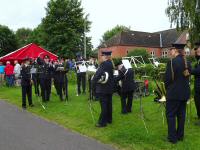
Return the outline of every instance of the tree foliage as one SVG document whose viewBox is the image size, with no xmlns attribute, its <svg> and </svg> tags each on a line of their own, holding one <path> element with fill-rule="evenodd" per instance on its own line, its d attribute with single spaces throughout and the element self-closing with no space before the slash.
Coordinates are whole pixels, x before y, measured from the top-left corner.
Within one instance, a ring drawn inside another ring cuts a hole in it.
<svg viewBox="0 0 200 150">
<path fill-rule="evenodd" d="M 171 24 L 175 24 L 177 27 L 177 29 L 184 30 L 188 30 L 190 34 L 190 40 L 192 43 L 197 40 L 200 40 L 200 15 L 196 10 L 196 4 L 197 0 L 169 0 L 168 8 L 166 9 L 166 13 L 170 20 Z"/>
<path fill-rule="evenodd" d="M 48 49 L 57 54 L 61 56 L 63 56 L 74 57 L 76 53 L 81 51 L 83 54 L 84 46 L 84 33 L 89 31 L 91 22 L 88 21 L 87 16 L 85 18 L 84 15 L 83 9 L 81 6 L 81 1 L 77 0 L 50 0 L 47 6 L 46 11 L 46 17 L 42 19 L 41 28 L 43 32 L 42 36 L 41 34 L 43 40 L 42 44 L 45 44 Z M 91 51 L 92 46 L 90 37 L 87 37 L 87 51 Z M 42 41 L 38 41 L 39 43 Z"/>
<path fill-rule="evenodd" d="M 0 56 L 2 56 L 17 49 L 17 42 L 14 32 L 11 30 L 6 26 L 0 25 Z"/>
<path fill-rule="evenodd" d="M 22 47 L 30 43 L 29 39 L 32 32 L 32 30 L 28 28 L 20 28 L 16 31 L 16 35 L 15 33 L 18 45 L 18 48 Z"/>
<path fill-rule="evenodd" d="M 103 34 L 101 42 L 102 43 L 106 42 L 108 40 L 119 33 L 123 31 L 127 31 L 130 30 L 130 27 L 127 27 L 122 25 L 118 25 L 116 26 L 110 30 L 107 31 Z"/>
</svg>

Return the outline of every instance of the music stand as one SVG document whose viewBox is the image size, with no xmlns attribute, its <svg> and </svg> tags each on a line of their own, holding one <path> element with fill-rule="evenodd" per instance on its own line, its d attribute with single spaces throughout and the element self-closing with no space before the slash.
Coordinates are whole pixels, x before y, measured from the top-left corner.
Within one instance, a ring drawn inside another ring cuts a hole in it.
<svg viewBox="0 0 200 150">
<path fill-rule="evenodd" d="M 186 115 L 188 119 L 188 125 L 190 123 L 191 115 L 192 111 L 191 113 L 192 107 L 191 109 L 192 105 L 192 99 L 189 99 L 186 104 L 186 113 L 187 111 Z"/>
<path fill-rule="evenodd" d="M 163 108 L 164 108 L 165 111 L 166 103 L 166 98 L 163 98 L 162 96 L 162 98 L 157 101 L 161 104 L 160 105 L 159 109 Z M 164 116 L 164 112 L 163 109 L 162 109 L 162 113 L 163 125 L 164 125 L 165 120 Z"/>
<path fill-rule="evenodd" d="M 144 112 L 143 109 L 142 101 L 142 97 L 143 93 L 142 95 L 142 89 L 144 85 L 143 84 L 145 83 L 141 82 L 138 82 L 138 87 L 137 87 L 139 91 L 139 95 L 140 107 L 140 117 L 143 122 L 145 129 L 148 135 L 148 130 L 146 125 Z"/>
</svg>

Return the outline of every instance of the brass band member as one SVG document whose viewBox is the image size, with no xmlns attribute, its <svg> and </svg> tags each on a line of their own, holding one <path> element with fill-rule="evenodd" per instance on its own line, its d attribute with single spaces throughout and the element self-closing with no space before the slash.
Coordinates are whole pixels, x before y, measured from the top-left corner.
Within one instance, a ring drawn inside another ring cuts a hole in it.
<svg viewBox="0 0 200 150">
<path fill-rule="evenodd" d="M 76 73 L 77 77 L 77 93 L 78 91 L 77 96 L 81 94 L 81 91 L 82 93 L 82 94 L 86 94 L 86 90 L 85 92 L 86 88 L 86 71 L 84 71 L 82 72 L 79 67 L 81 67 L 82 64 L 83 66 L 83 59 L 80 55 L 80 57 L 78 57 L 76 65 L 76 71 L 77 75 Z M 81 90 L 81 85 L 82 86 L 82 92 Z"/>
<path fill-rule="evenodd" d="M 41 90 L 41 94 L 43 102 L 46 102 L 50 100 L 51 88 L 51 80 L 52 76 L 53 68 L 52 64 L 50 63 L 50 59 L 48 55 L 45 55 L 43 59 L 42 60 L 39 56 L 37 59 L 37 63 L 39 64 L 40 71 L 39 69 L 40 73 L 39 75 Z"/>
<path fill-rule="evenodd" d="M 170 53 L 173 58 L 172 60 L 167 63 L 165 77 L 166 97 L 166 113 L 168 128 L 168 141 L 174 144 L 181 140 L 183 140 L 184 136 L 185 112 L 186 114 L 186 103 L 190 96 L 189 76 L 190 66 L 186 61 L 183 54 L 185 45 L 175 44 L 174 43 L 174 47 L 170 49 Z M 177 119 L 177 127 L 176 124 L 176 117 Z"/>
<path fill-rule="evenodd" d="M 105 51 L 103 52 L 102 53 L 102 58 L 103 62 L 100 65 L 92 81 L 92 87 L 96 88 L 95 89 L 95 92 L 98 96 L 100 101 L 101 109 L 101 115 L 100 113 L 98 124 L 97 122 L 96 127 L 104 127 L 108 124 L 106 123 L 112 123 L 112 98 L 114 82 L 113 79 L 113 65 L 111 59 L 111 52 L 109 51 Z M 98 83 L 99 79 L 105 74 L 105 72 L 109 75 L 108 79 L 106 83 Z"/>
<path fill-rule="evenodd" d="M 195 68 L 193 68 L 191 74 L 193 74 L 195 79 L 194 84 L 194 99 L 197 112 L 197 116 L 199 120 L 200 118 L 200 42 L 195 44 L 196 45 L 195 52 L 195 56 L 197 61 L 195 65 Z M 200 125 L 200 122 L 197 124 Z"/>
<path fill-rule="evenodd" d="M 20 74 L 21 74 L 21 78 L 22 94 L 22 108 L 25 109 L 26 109 L 26 95 L 28 98 L 28 102 L 30 107 L 33 107 L 32 100 L 32 82 L 30 70 L 31 70 L 30 63 L 30 59 L 27 57 L 23 59 L 24 64 L 22 66 Z"/>
<path fill-rule="evenodd" d="M 118 64 L 118 66 L 119 74 L 116 79 L 118 81 L 120 81 L 121 85 L 121 89 L 120 93 L 121 99 L 121 113 L 124 114 L 130 113 L 132 110 L 133 93 L 134 91 L 134 73 L 132 68 L 126 69 L 122 63 Z"/>
</svg>

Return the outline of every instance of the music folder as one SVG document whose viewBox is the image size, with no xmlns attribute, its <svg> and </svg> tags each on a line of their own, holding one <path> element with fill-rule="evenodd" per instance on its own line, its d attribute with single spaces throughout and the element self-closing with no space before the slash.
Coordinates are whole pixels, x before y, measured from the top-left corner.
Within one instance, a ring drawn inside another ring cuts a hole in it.
<svg viewBox="0 0 200 150">
<path fill-rule="evenodd" d="M 125 69 L 129 69 L 133 67 L 131 65 L 129 61 L 130 60 L 125 59 L 123 60 L 122 61 L 123 66 L 124 64 Z"/>
</svg>

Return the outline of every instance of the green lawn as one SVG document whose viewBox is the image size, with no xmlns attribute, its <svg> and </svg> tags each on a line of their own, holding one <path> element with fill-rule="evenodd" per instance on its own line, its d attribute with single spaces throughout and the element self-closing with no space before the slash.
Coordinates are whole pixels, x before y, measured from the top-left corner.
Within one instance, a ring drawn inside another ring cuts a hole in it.
<svg viewBox="0 0 200 150">
<path fill-rule="evenodd" d="M 35 107 L 27 109 L 29 111 L 48 120 L 50 120 L 76 132 L 78 132 L 82 134 L 96 139 L 104 143 L 110 144 L 119 149 L 126 150 L 139 150 L 143 149 L 147 150 L 158 149 L 177 149 L 184 150 L 182 149 L 191 150 L 200 149 L 200 127 L 194 125 L 195 119 L 195 112 L 194 103 L 192 103 L 192 111 L 190 119 L 190 123 L 188 123 L 188 116 L 187 120 L 185 134 L 185 138 L 184 142 L 180 142 L 176 145 L 172 145 L 165 141 L 167 132 L 166 119 L 164 125 L 163 124 L 162 111 L 163 107 L 159 108 L 160 105 L 153 102 L 153 96 L 150 96 L 143 99 L 143 106 L 146 119 L 146 123 L 149 133 L 147 134 L 142 120 L 140 116 L 140 104 L 138 100 L 133 101 L 133 113 L 126 115 L 120 115 L 121 108 L 119 96 L 113 96 L 113 124 L 109 125 L 105 128 L 95 128 L 91 115 L 87 98 L 87 95 L 75 96 L 76 92 L 75 85 L 69 85 L 69 98 L 70 99 L 68 103 L 60 102 L 58 97 L 55 94 L 55 89 L 52 94 L 50 102 L 45 105 L 47 109 L 43 111 L 43 109 L 35 96 L 33 96 L 33 100 Z M 21 108 L 21 88 L 14 88 L 0 87 L 0 98 Z M 99 102 L 92 102 L 92 106 L 94 109 L 94 115 L 95 121 L 97 121 L 100 109 Z"/>
</svg>

